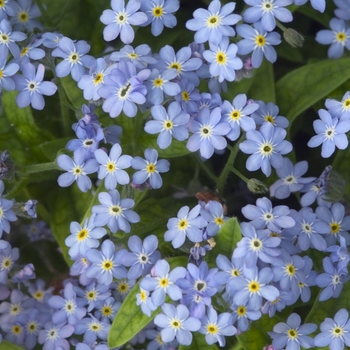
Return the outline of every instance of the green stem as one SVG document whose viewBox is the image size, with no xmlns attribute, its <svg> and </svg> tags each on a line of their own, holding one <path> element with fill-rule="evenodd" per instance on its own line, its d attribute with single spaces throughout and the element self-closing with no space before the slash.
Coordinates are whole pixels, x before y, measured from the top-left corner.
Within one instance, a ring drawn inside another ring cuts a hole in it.
<svg viewBox="0 0 350 350">
<path fill-rule="evenodd" d="M 60 169 L 57 164 L 56 162 L 48 162 L 50 163 L 45 163 L 29 165 L 25 167 L 25 173 L 27 174 L 43 172 L 45 171 L 58 170 Z"/>
<path fill-rule="evenodd" d="M 229 174 L 232 169 L 233 164 L 238 152 L 239 148 L 239 144 L 244 140 L 245 136 L 243 134 L 236 144 L 232 147 L 228 145 L 227 147 L 231 152 L 229 157 L 219 177 L 217 184 L 217 189 L 220 194 L 222 194 L 224 189 L 225 184 L 227 180 Z"/>
<path fill-rule="evenodd" d="M 230 168 L 230 172 L 231 171 L 234 173 L 241 179 L 247 183 L 249 182 L 249 179 L 246 177 L 239 171 L 234 167 L 233 166 Z"/>
<path fill-rule="evenodd" d="M 216 183 L 218 182 L 218 177 L 214 175 L 205 162 L 199 157 L 198 153 L 195 153 L 195 156 L 197 160 L 197 162 L 209 177 L 210 178 Z"/>
</svg>

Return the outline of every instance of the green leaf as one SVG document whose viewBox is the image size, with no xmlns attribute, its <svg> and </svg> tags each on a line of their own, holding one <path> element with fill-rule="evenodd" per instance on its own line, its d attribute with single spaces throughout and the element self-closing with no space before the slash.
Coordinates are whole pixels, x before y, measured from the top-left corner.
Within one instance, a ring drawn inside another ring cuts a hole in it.
<svg viewBox="0 0 350 350">
<path fill-rule="evenodd" d="M 1 134 L 8 133 L 12 135 L 11 137 L 7 136 L 11 143 L 15 143 L 17 147 L 14 147 L 19 155 L 19 159 L 15 159 L 19 162 L 28 163 L 33 156 L 29 155 L 34 155 L 38 157 L 42 155 L 37 146 L 39 144 L 53 139 L 53 136 L 48 131 L 38 128 L 33 117 L 31 107 L 22 108 L 18 108 L 16 104 L 16 92 L 8 92 L 6 91 L 2 97 L 3 111 L 3 115 L 0 122 Z"/>
<path fill-rule="evenodd" d="M 216 265 L 216 258 L 220 253 L 228 257 L 231 257 L 234 250 L 237 244 L 241 239 L 242 237 L 239 224 L 237 218 L 233 217 L 226 221 L 218 233 L 214 238 L 216 244 L 212 251 L 208 252 L 208 262 L 213 265 Z"/>
<path fill-rule="evenodd" d="M 108 338 L 108 343 L 109 347 L 113 348 L 121 346 L 130 340 L 150 322 L 154 319 L 155 316 L 161 312 L 161 308 L 159 307 L 154 311 L 152 313 L 150 317 L 142 313 L 141 308 L 136 305 L 136 295 L 140 292 L 139 281 L 132 289 L 123 302 L 111 326 Z M 175 257 L 167 259 L 171 269 L 172 269 L 178 266 L 185 266 L 188 257 Z"/>
<path fill-rule="evenodd" d="M 193 339 L 191 345 L 187 346 L 181 345 L 178 347 L 178 350 L 217 350 L 218 348 L 219 347 L 215 344 L 210 345 L 206 343 L 205 337 L 203 334 L 196 332 L 193 333 Z"/>
<path fill-rule="evenodd" d="M 5 340 L 3 340 L 0 344 L 0 350 L 22 350 L 25 349 L 19 346 L 9 342 Z"/>
<path fill-rule="evenodd" d="M 276 83 L 277 103 L 280 109 L 280 114 L 286 116 L 291 125 L 294 120 L 297 116 L 327 95 L 350 78 L 350 58 L 343 58 L 335 60 L 326 60 L 304 66 L 294 70 L 287 74 Z"/>
<path fill-rule="evenodd" d="M 84 99 L 82 90 L 78 88 L 77 84 L 69 75 L 68 77 L 62 78 L 61 77 L 61 82 L 64 89 L 66 93 L 68 99 L 72 105 L 76 108 L 80 110 L 83 104 L 88 102 Z"/>
<path fill-rule="evenodd" d="M 257 100 L 262 100 L 267 103 L 268 102 L 275 102 L 276 98 L 275 83 L 273 67 L 271 63 L 266 60 L 264 60 L 261 66 L 256 71 L 253 78 L 254 82 L 249 90 L 248 94 L 249 98 Z"/>
</svg>

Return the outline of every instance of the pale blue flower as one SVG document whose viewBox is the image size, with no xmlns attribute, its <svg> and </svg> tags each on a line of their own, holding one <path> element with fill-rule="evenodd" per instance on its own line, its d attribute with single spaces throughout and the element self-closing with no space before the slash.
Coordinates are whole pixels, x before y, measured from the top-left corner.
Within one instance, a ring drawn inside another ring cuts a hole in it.
<svg viewBox="0 0 350 350">
<path fill-rule="evenodd" d="M 111 0 L 111 4 L 112 10 L 108 9 L 103 11 L 103 13 L 100 18 L 101 22 L 106 25 L 103 31 L 103 36 L 105 41 L 111 41 L 115 39 L 120 35 L 121 41 L 125 44 L 130 44 L 134 39 L 134 31 L 130 25 L 141 25 L 147 21 L 147 17 L 145 13 L 139 11 L 141 4 L 141 2 L 137 0 L 129 0 L 125 7 L 125 0 Z"/>
</svg>

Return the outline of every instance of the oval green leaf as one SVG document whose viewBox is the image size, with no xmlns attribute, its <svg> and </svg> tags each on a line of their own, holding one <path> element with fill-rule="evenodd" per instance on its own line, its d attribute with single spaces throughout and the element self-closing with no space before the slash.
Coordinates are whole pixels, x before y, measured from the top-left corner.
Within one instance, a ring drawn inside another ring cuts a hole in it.
<svg viewBox="0 0 350 350">
<path fill-rule="evenodd" d="M 342 58 L 335 60 L 329 59 L 304 66 L 300 68 L 296 69 L 282 77 L 276 84 L 277 103 L 280 109 L 280 114 L 287 117 L 291 124 L 298 115 L 326 96 L 336 88 L 350 78 L 350 58 Z"/>
<path fill-rule="evenodd" d="M 19 346 L 9 342 L 5 340 L 3 340 L 0 344 L 0 350 L 22 350 L 25 349 Z"/>
<path fill-rule="evenodd" d="M 237 218 L 233 217 L 226 221 L 218 233 L 214 238 L 216 244 L 214 248 L 208 253 L 208 262 L 212 265 L 216 265 L 216 258 L 220 253 L 226 256 L 230 259 L 235 248 L 237 244 L 242 238 L 240 227 Z"/>
</svg>

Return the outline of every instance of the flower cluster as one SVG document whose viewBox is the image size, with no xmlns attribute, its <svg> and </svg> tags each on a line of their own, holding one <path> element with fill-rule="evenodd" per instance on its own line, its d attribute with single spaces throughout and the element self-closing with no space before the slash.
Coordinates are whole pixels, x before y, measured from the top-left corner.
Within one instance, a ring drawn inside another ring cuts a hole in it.
<svg viewBox="0 0 350 350">
<path fill-rule="evenodd" d="M 347 171 L 346 162 L 336 156 L 349 147 L 347 134 L 350 130 L 350 90 L 340 99 L 337 90 L 345 80 L 328 83 L 321 79 L 318 95 L 311 96 L 312 103 L 307 102 L 295 85 L 318 71 L 321 64 L 287 74 L 272 88 L 274 77 L 269 70 L 277 61 L 277 52 L 283 60 L 288 59 L 283 40 L 295 48 L 304 41 L 296 30 L 283 27 L 292 23 L 294 12 L 308 0 L 244 0 L 244 4 L 211 0 L 206 9 L 175 0 L 110 0 L 110 10 L 96 3 L 103 41 L 74 39 L 58 16 L 52 17 L 51 5 L 32 0 L 0 0 L 0 83 L 1 101 L 0 166 L 0 341 L 6 347 L 13 343 L 26 349 L 107 350 L 120 347 L 171 350 L 177 347 L 202 344 L 259 349 L 271 338 L 268 349 L 285 350 L 328 346 L 332 350 L 350 347 L 350 319 L 343 303 L 348 298 L 350 229 L 349 201 L 346 192 L 346 183 L 334 170 Z M 328 58 L 339 58 L 349 46 L 350 0 L 334 0 L 336 17 L 330 20 L 330 30 L 319 30 L 315 39 L 317 43 L 329 45 Z M 295 116 L 325 98 L 325 108 L 318 109 L 319 119 L 313 121 L 315 135 L 308 139 L 305 156 L 321 145 L 320 159 L 335 159 L 332 165 L 321 164 L 322 170 L 314 176 L 306 176 L 319 165 L 299 158 L 304 152 L 295 147 Z M 182 25 L 186 33 L 163 40 L 177 25 L 176 11 L 190 10 L 196 8 Z M 326 12 L 326 0 L 310 0 L 310 8 L 304 13 Z M 266 82 L 267 101 L 260 100 L 261 87 Z M 301 303 L 313 304 L 312 312 L 297 307 Z M 156 42 L 142 42 L 149 36 L 159 37 Z M 73 12 L 74 5 L 69 3 L 62 11 Z M 334 299 L 341 300 L 335 311 L 331 303 Z M 242 180 L 231 186 L 231 175 Z M 250 335 L 261 331 L 263 341 Z M 274 72 L 279 77 L 289 67 Z M 327 61 L 336 74 L 340 69 Z M 250 173 L 256 171 L 258 179 L 250 178 Z M 44 28 L 61 29 L 48 33 Z M 205 182 L 215 189 L 202 188 Z M 26 247 L 35 241 L 33 250 Z M 27 199 L 33 193 L 38 199 Z M 25 261 L 34 254 L 33 262 Z"/>
</svg>

